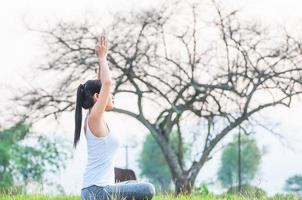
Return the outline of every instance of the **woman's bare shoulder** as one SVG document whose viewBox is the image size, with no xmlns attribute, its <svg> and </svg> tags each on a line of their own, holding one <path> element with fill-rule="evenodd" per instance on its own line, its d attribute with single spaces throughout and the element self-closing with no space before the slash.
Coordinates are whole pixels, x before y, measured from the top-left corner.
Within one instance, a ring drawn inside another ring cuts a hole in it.
<svg viewBox="0 0 302 200">
<path fill-rule="evenodd" d="M 89 127 L 89 129 L 92 133 L 93 134 L 98 137 L 104 137 L 108 135 L 109 134 L 109 130 L 106 124 L 106 122 L 104 118 L 100 119 L 102 120 L 96 119 L 88 115 L 87 118 L 87 123 L 86 123 Z M 86 128 L 87 130 L 87 127 Z"/>
</svg>

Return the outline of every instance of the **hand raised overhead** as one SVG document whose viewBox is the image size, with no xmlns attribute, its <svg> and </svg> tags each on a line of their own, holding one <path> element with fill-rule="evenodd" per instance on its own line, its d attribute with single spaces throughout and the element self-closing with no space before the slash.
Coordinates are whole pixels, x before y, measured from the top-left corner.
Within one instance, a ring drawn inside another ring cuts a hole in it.
<svg viewBox="0 0 302 200">
<path fill-rule="evenodd" d="M 108 47 L 107 44 L 107 38 L 105 36 L 101 36 L 98 42 L 97 43 L 95 50 L 98 58 L 101 59 L 105 59 L 107 56 Z"/>
</svg>

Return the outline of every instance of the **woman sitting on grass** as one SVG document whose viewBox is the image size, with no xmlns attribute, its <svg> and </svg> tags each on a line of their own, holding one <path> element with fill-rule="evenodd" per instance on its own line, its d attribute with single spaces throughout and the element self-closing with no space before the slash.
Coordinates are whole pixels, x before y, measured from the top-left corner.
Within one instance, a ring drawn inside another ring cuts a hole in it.
<svg viewBox="0 0 302 200">
<path fill-rule="evenodd" d="M 97 80 L 89 80 L 79 86 L 77 90 L 77 95 L 75 115 L 75 124 L 74 147 L 75 148 L 80 138 L 82 117 L 82 108 L 89 109 L 86 116 L 84 128 L 87 142 L 88 159 L 83 179 L 81 194 L 82 199 L 104 200 L 111 199 L 135 199 L 137 200 L 150 199 L 154 196 L 155 192 L 154 186 L 150 183 L 133 181 L 126 181 L 114 184 L 114 162 L 116 153 L 120 143 L 118 138 L 115 134 L 111 132 L 105 120 L 105 111 L 113 109 L 114 103 L 114 96 L 110 93 L 112 81 L 109 68 L 107 62 L 107 39 L 103 35 L 98 42 L 96 48 L 96 52 L 99 62 L 99 69 L 98 71 Z"/>
</svg>

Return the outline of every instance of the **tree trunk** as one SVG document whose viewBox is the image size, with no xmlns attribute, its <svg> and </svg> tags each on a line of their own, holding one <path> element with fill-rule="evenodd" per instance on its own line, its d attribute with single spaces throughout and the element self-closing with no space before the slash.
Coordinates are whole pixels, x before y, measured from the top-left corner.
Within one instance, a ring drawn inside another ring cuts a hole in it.
<svg viewBox="0 0 302 200">
<path fill-rule="evenodd" d="M 192 190 L 194 186 L 194 180 L 193 182 L 187 179 L 175 179 L 175 191 L 177 195 L 182 194 L 191 194 Z"/>
</svg>

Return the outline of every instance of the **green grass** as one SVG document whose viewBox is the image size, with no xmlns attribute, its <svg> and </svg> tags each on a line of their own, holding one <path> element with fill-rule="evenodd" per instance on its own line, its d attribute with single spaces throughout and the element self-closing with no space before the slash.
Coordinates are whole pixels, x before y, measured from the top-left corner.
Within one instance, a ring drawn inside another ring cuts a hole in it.
<svg viewBox="0 0 302 200">
<path fill-rule="evenodd" d="M 292 195 L 276 195 L 273 197 L 269 197 L 255 198 L 233 195 L 218 195 L 208 194 L 210 195 L 202 196 L 196 196 L 198 195 L 192 196 L 194 195 L 186 196 L 180 196 L 176 198 L 172 196 L 157 196 L 153 199 L 156 200 L 300 200 L 300 199 L 302 200 L 302 197 L 299 198 Z"/>
<path fill-rule="evenodd" d="M 81 200 L 79 196 L 66 196 L 60 195 L 56 196 L 44 195 L 1 195 L 0 193 L 0 200 Z"/>
<path fill-rule="evenodd" d="M 208 194 L 210 195 L 202 196 L 192 195 L 175 197 L 172 195 L 161 195 L 163 196 L 158 195 L 153 198 L 153 200 L 298 200 L 302 199 L 302 197 L 299 198 L 292 195 L 275 195 L 274 197 L 252 198 L 243 197 L 232 195 L 218 195 Z M 60 195 L 56 196 L 44 195 L 18 195 L 14 196 L 12 195 L 1 195 L 0 193 L 0 200 L 24 200 L 22 199 L 29 200 L 80 200 L 80 196 L 66 196 Z"/>
</svg>

